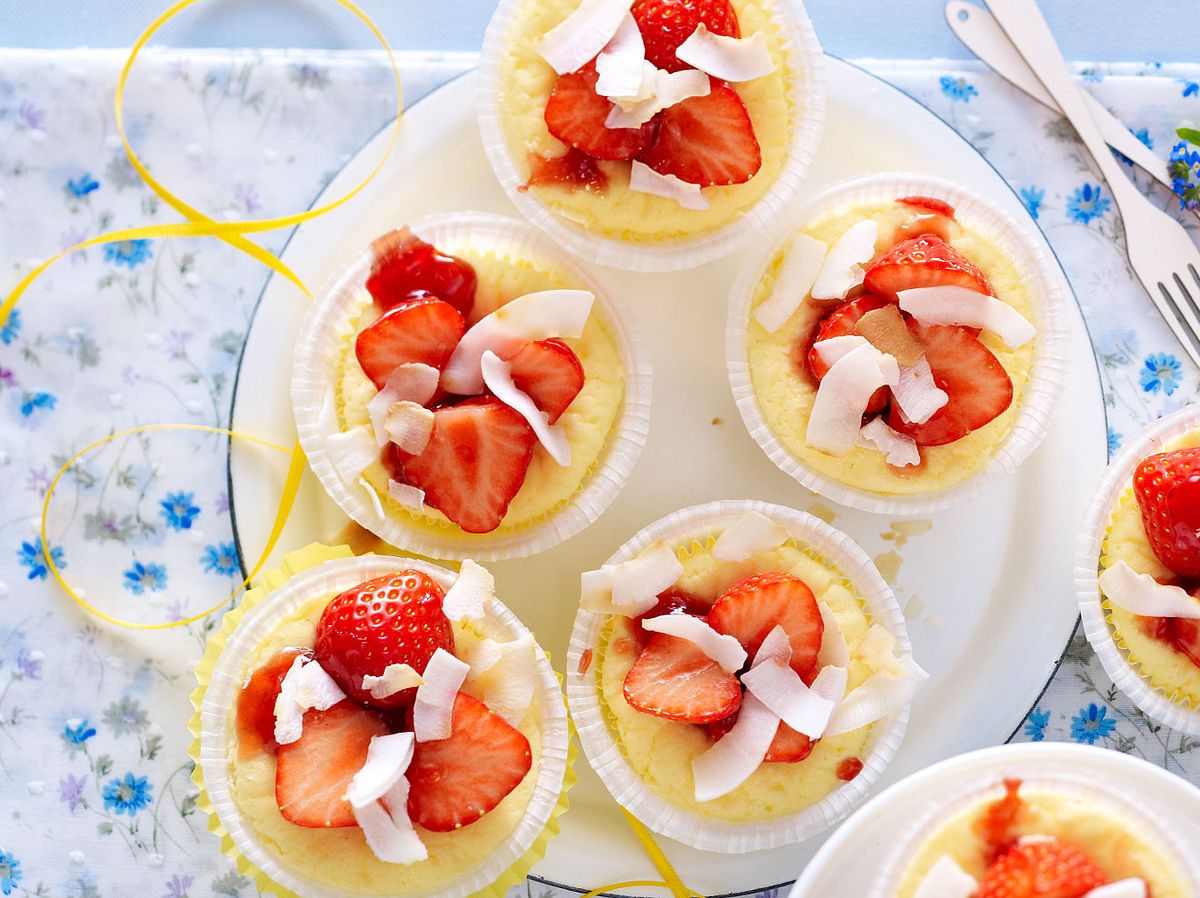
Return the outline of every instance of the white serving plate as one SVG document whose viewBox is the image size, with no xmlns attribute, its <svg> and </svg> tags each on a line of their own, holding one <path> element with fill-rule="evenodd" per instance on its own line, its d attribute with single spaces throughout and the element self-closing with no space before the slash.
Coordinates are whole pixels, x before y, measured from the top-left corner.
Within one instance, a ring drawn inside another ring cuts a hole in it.
<svg viewBox="0 0 1200 898">
<path fill-rule="evenodd" d="M 1072 597 L 1072 541 L 1088 497 L 1106 462 L 1106 425 L 1098 377 L 1081 316 L 1071 308 L 1073 368 L 1047 439 L 1018 475 L 1000 479 L 980 497 L 956 509 L 931 516 L 934 528 L 905 545 L 897 585 L 902 605 L 916 595 L 910 628 L 917 658 L 933 675 L 914 706 L 908 736 L 878 788 L 954 754 L 1006 741 L 1055 671 L 1078 616 Z M 580 535 L 534 558 L 493 564 L 501 597 L 533 630 L 554 661 L 563 659 L 576 606 L 579 571 L 595 568 L 640 528 L 677 508 L 723 498 L 760 499 L 806 509 L 824 505 L 772 464 L 744 431 L 727 382 L 723 343 L 727 296 L 739 264 L 735 258 L 677 274 L 606 273 L 639 320 L 655 370 L 650 440 L 624 492 L 597 523 Z M 428 213 L 473 209 L 516 216 L 486 161 L 476 125 L 473 73 L 440 88 L 405 114 L 398 146 L 377 179 L 354 201 L 298 229 L 282 257 L 309 285 L 321 285 L 379 233 Z M 905 168 L 955 179 L 1026 221 L 1024 206 L 993 168 L 941 120 L 902 93 L 854 66 L 830 58 L 828 127 L 808 185 L 811 192 L 848 175 Z M 601 783 L 582 760 L 570 810 L 535 877 L 582 892 L 611 881 L 659 878 Z M 234 398 L 233 426 L 289 446 L 296 439 L 288 398 L 291 350 L 304 308 L 304 298 L 282 279 L 272 278 L 263 294 L 247 341 Z M 735 858 L 696 851 L 662 839 L 667 854 L 692 889 L 709 896 L 755 891 L 794 880 L 820 845 L 820 840 Z M 287 459 L 239 443 L 232 446 L 229 477 L 235 531 L 244 560 L 258 558 L 277 505 Z M 336 535 L 346 520 L 308 473 L 275 554 Z M 852 534 L 872 556 L 897 547 L 882 538 L 892 519 L 839 509 L 834 524 Z M 365 175 L 381 151 L 386 134 L 379 134 L 327 186 L 326 196 L 339 196 Z"/>
</svg>

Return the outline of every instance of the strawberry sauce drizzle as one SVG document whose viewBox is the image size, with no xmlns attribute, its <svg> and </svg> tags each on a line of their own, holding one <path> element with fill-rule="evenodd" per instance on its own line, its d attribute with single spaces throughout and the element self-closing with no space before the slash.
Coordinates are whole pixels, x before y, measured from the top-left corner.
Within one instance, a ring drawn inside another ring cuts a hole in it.
<svg viewBox="0 0 1200 898">
<path fill-rule="evenodd" d="M 541 186 L 558 186 L 573 190 L 582 190 L 595 193 L 602 193 L 608 188 L 608 178 L 595 159 L 582 151 L 571 147 L 564 156 L 546 157 L 534 154 L 530 155 L 530 176 L 526 183 L 517 189 L 525 193 L 530 187 Z"/>
<path fill-rule="evenodd" d="M 1020 779 L 1004 779 L 1005 795 L 988 806 L 983 815 L 976 823 L 977 830 L 985 845 L 989 865 L 1013 842 L 1009 833 L 1023 807 L 1023 801 L 1018 794 L 1022 783 Z"/>
</svg>

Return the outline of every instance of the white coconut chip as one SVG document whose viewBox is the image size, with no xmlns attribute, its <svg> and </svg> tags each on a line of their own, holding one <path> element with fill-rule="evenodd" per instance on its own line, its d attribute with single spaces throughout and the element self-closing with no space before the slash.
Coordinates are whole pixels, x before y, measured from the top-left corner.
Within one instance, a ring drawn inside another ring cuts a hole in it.
<svg viewBox="0 0 1200 898">
<path fill-rule="evenodd" d="M 411 732 L 372 737 L 365 764 L 352 779 L 345 796 L 369 846 L 378 859 L 386 863 L 412 864 L 427 859 L 428 852 L 415 831 L 407 812 L 408 782 L 405 775 L 414 754 L 414 741 Z"/>
<path fill-rule="evenodd" d="M 771 661 L 778 661 L 783 664 L 790 664 L 792 653 L 790 639 L 782 626 L 776 624 L 764 639 L 752 663 L 752 667 Z"/>
<path fill-rule="evenodd" d="M 369 425 L 360 425 L 349 430 L 331 434 L 325 437 L 325 448 L 340 479 L 347 485 L 353 485 L 368 467 L 379 460 L 380 451 Z"/>
<path fill-rule="evenodd" d="M 673 175 L 663 175 L 641 162 L 633 160 L 630 174 L 629 187 L 632 191 L 658 196 L 675 201 L 682 209 L 701 210 L 709 208 L 709 203 L 702 193 L 699 185 L 687 182 Z"/>
<path fill-rule="evenodd" d="M 456 696 L 469 670 L 468 665 L 444 649 L 438 648 L 430 659 L 423 674 L 423 683 L 418 688 L 413 710 L 413 732 L 417 741 L 423 742 L 447 739 L 452 733 L 452 713 Z"/>
<path fill-rule="evenodd" d="M 405 690 L 419 687 L 423 682 L 422 677 L 408 663 L 388 664 L 380 676 L 364 675 L 362 679 L 362 688 L 367 690 L 374 699 L 382 700 Z"/>
<path fill-rule="evenodd" d="M 903 419 L 914 424 L 924 424 L 949 402 L 948 394 L 936 385 L 928 359 L 923 355 L 918 361 L 911 365 L 900 367 L 900 376 L 897 384 L 893 389 L 893 394 Z"/>
<path fill-rule="evenodd" d="M 895 359 L 868 344 L 852 350 L 835 363 L 820 382 L 810 414 L 806 432 L 806 442 L 814 448 L 835 455 L 843 455 L 859 444 L 861 420 L 873 393 L 880 387 L 893 385 L 898 382 L 899 372 Z"/>
<path fill-rule="evenodd" d="M 978 889 L 979 883 L 975 878 L 968 874 L 948 855 L 942 855 L 932 866 L 918 885 L 913 898 L 971 898 Z"/>
<path fill-rule="evenodd" d="M 851 352 L 865 346 L 874 347 L 867 338 L 859 335 L 848 334 L 827 338 L 814 343 L 813 348 L 821 360 L 827 367 L 831 367 Z"/>
<path fill-rule="evenodd" d="M 389 478 L 388 485 L 388 494 L 390 499 L 407 508 L 419 511 L 424 508 L 425 491 L 409 484 L 400 482 Z"/>
<path fill-rule="evenodd" d="M 582 0 L 579 6 L 564 20 L 541 36 L 535 43 L 535 49 L 559 75 L 575 72 L 596 56 L 616 33 L 622 21 L 631 8 L 633 0 Z"/>
<path fill-rule="evenodd" d="M 454 582 L 444 595 L 442 606 L 444 614 L 452 621 L 479 621 L 483 619 L 486 603 L 496 595 L 495 579 L 489 570 L 470 559 L 466 559 L 461 564 L 459 573 Z"/>
<path fill-rule="evenodd" d="M 387 412 L 383 427 L 385 440 L 389 440 L 405 453 L 411 455 L 419 455 L 425 450 L 432 435 L 435 417 L 433 411 L 416 402 L 410 401 L 399 401 L 392 404 Z"/>
<path fill-rule="evenodd" d="M 874 220 L 866 219 L 852 226 L 830 247 L 811 291 L 812 298 L 819 301 L 845 298 L 849 291 L 863 282 L 865 271 L 863 266 L 874 257 L 878 226 Z"/>
<path fill-rule="evenodd" d="M 1036 328 L 1014 308 L 996 297 L 964 287 L 943 285 L 898 291 L 900 309 L 926 324 L 977 327 L 995 334 L 1011 349 L 1021 347 L 1036 335 Z"/>
<path fill-rule="evenodd" d="M 591 291 L 558 289 L 525 294 L 505 304 L 480 320 L 467 331 L 452 353 L 442 372 L 441 385 L 449 392 L 459 395 L 477 395 L 485 391 L 481 363 L 483 354 L 489 349 L 502 358 L 508 357 L 525 343 L 555 337 L 581 337 L 595 298 Z"/>
<path fill-rule="evenodd" d="M 704 24 L 700 22 L 695 31 L 676 49 L 676 57 L 681 61 L 714 77 L 730 82 L 745 82 L 761 77 L 775 70 L 775 65 L 768 49 L 766 37 L 763 32 L 758 32 L 747 38 L 738 38 L 710 33 Z"/>
<path fill-rule="evenodd" d="M 583 609 L 603 613 L 615 613 L 612 604 L 611 598 L 615 565 L 605 565 L 595 570 L 582 572 L 580 578 L 580 604 Z"/>
<path fill-rule="evenodd" d="M 282 680 L 274 706 L 274 737 L 277 744 L 284 745 L 297 741 L 302 735 L 304 713 L 311 709 L 326 710 L 344 699 L 345 693 L 314 659 L 298 656 Z"/>
<path fill-rule="evenodd" d="M 535 642 L 530 634 L 524 633 L 516 639 L 504 643 L 489 639 L 479 640 L 463 654 L 470 665 L 466 683 L 489 709 L 515 728 L 520 725 L 536 692 L 537 679 Z"/>
<path fill-rule="evenodd" d="M 706 752 L 693 760 L 692 765 L 696 800 L 701 802 L 713 800 L 731 792 L 748 779 L 762 763 L 776 734 L 780 721 L 779 717 L 769 709 L 752 693 L 744 694 L 738 717 L 732 728 Z"/>
<path fill-rule="evenodd" d="M 848 647 L 834 611 L 826 603 L 818 603 L 824 626 L 821 645 L 817 657 L 818 665 L 822 667 L 832 666 L 845 668 L 849 666 L 850 656 Z"/>
<path fill-rule="evenodd" d="M 1160 584 L 1150 575 L 1137 572 L 1124 561 L 1118 561 L 1099 575 L 1099 586 L 1111 603 L 1135 615 L 1153 617 L 1200 619 L 1200 601 L 1178 586 Z"/>
<path fill-rule="evenodd" d="M 633 102 L 625 102 L 626 98 L 616 97 L 612 98 L 614 104 L 605 121 L 605 127 L 612 129 L 639 128 L 663 110 L 690 98 L 709 95 L 711 88 L 711 81 L 708 75 L 694 69 L 671 72 L 656 68 L 650 63 L 643 67 L 643 80 L 636 98 L 627 98 Z"/>
<path fill-rule="evenodd" d="M 643 630 L 669 635 L 689 641 L 727 673 L 736 673 L 744 665 L 747 658 L 746 651 L 735 637 L 719 633 L 703 619 L 688 614 L 668 614 L 642 620 Z"/>
<path fill-rule="evenodd" d="M 614 565 L 605 565 L 599 569 L 582 573 L 580 603 L 582 609 L 597 613 L 637 617 L 656 606 L 659 594 L 674 584 L 683 573 L 683 567 L 672 549 L 664 544 L 658 543 L 630 560 Z"/>
<path fill-rule="evenodd" d="M 897 677 L 883 673 L 874 673 L 865 681 L 846 695 L 835 711 L 825 732 L 825 736 L 835 736 L 858 729 L 898 711 L 910 703 L 920 684 L 928 675 L 911 659 L 901 659 L 902 663 L 907 662 L 905 672 Z"/>
<path fill-rule="evenodd" d="M 819 696 L 808 687 L 788 664 L 773 659 L 756 665 L 740 677 L 742 684 L 758 699 L 792 729 L 813 739 L 820 738 L 836 706 L 836 701 Z"/>
<path fill-rule="evenodd" d="M 1114 882 L 1091 890 L 1085 894 L 1082 898 L 1146 898 L 1148 891 L 1145 881 L 1139 877 L 1133 877 Z"/>
<path fill-rule="evenodd" d="M 414 755 L 414 738 L 411 732 L 398 732 L 392 734 L 372 737 L 364 764 L 353 776 L 343 797 L 356 809 L 373 803 L 384 797 L 405 775 Z"/>
<path fill-rule="evenodd" d="M 740 518 L 722 532 L 712 547 L 711 554 L 715 560 L 727 562 L 742 562 L 761 552 L 768 551 L 781 545 L 789 539 L 786 529 L 768 517 L 753 510 Z"/>
<path fill-rule="evenodd" d="M 890 427 L 882 417 L 875 417 L 859 430 L 865 446 L 884 452 L 887 464 L 896 467 L 901 467 L 920 464 L 921 458 L 916 442 L 912 437 L 900 433 Z"/>
<path fill-rule="evenodd" d="M 804 303 L 814 284 L 825 259 L 827 248 L 826 244 L 799 231 L 792 240 L 781 264 L 769 297 L 754 310 L 754 317 L 767 332 L 776 333 Z"/>
<path fill-rule="evenodd" d="M 481 369 L 485 385 L 499 400 L 522 415 L 530 426 L 541 445 L 559 466 L 568 467 L 571 463 L 571 446 L 565 430 L 561 425 L 550 423 L 547 413 L 539 409 L 531 397 L 516 386 L 513 380 L 510 363 L 498 357 L 493 351 L 487 349 L 481 358 Z"/>
<path fill-rule="evenodd" d="M 389 376 L 384 386 L 367 404 L 367 411 L 378 447 L 383 448 L 390 439 L 385 425 L 395 403 L 408 402 L 424 407 L 436 394 L 440 377 L 438 369 L 422 363 L 405 363 L 398 366 Z"/>
<path fill-rule="evenodd" d="M 613 36 L 595 60 L 598 77 L 595 88 L 597 94 L 607 97 L 627 97 L 637 94 L 642 84 L 645 59 L 644 42 L 636 21 L 630 12 L 626 12 Z"/>
</svg>

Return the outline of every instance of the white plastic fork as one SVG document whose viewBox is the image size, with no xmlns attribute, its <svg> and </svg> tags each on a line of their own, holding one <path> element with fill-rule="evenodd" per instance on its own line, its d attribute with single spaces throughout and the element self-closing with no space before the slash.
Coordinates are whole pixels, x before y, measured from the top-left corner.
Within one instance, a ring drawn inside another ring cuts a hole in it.
<svg viewBox="0 0 1200 898">
<path fill-rule="evenodd" d="M 1123 219 L 1130 264 L 1191 361 L 1200 367 L 1200 252 L 1182 224 L 1142 195 L 1109 150 L 1070 73 L 1059 48 L 1035 0 L 987 0 L 993 16 L 1078 133 L 1109 186 Z"/>
</svg>

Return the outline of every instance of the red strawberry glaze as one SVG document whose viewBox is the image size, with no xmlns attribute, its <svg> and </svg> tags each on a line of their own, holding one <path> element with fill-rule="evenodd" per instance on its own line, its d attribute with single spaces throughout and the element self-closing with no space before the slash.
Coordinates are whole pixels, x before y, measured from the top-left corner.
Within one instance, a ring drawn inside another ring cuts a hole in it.
<svg viewBox="0 0 1200 898">
<path fill-rule="evenodd" d="M 376 239 L 371 245 L 376 260 L 365 286 L 384 312 L 424 291 L 454 306 L 464 317 L 469 316 L 474 304 L 477 277 L 473 267 L 465 261 L 441 252 L 435 247 L 417 237 L 407 228 L 401 228 Z"/>
<path fill-rule="evenodd" d="M 841 761 L 836 769 L 835 774 L 842 781 L 849 782 L 856 778 L 861 772 L 864 766 L 863 762 L 857 757 L 847 757 Z"/>
<path fill-rule="evenodd" d="M 517 189 L 525 193 L 530 187 L 553 186 L 596 193 L 606 192 L 608 185 L 608 178 L 595 159 L 581 150 L 570 148 L 564 155 L 549 157 L 531 154 L 529 159 L 530 175 L 526 182 Z"/>
<path fill-rule="evenodd" d="M 976 824 L 977 831 L 983 840 L 988 852 L 988 863 L 992 862 L 1012 841 L 1009 833 L 1023 807 L 1023 802 L 1018 793 L 1022 784 L 1021 780 L 1013 778 L 1004 780 L 1005 795 L 990 804 Z"/>
<path fill-rule="evenodd" d="M 275 715 L 274 706 L 284 678 L 298 656 L 311 654 L 311 650 L 295 647 L 283 648 L 250 675 L 238 696 L 236 725 L 239 757 L 246 758 L 264 751 L 272 755 L 277 752 L 279 747 L 274 738 Z"/>
</svg>

